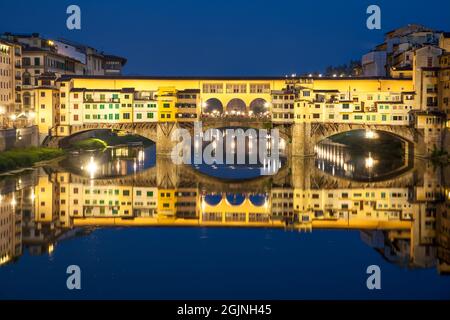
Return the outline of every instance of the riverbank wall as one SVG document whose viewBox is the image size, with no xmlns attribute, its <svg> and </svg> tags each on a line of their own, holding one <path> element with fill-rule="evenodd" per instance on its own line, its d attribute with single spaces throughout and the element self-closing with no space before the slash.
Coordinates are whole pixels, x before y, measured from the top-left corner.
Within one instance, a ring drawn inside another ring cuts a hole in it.
<svg viewBox="0 0 450 320">
<path fill-rule="evenodd" d="M 21 148 L 35 146 L 35 147 L 39 146 L 39 134 L 37 125 L 24 128 L 12 128 L 4 129 L 0 130 L 0 152 L 6 151 L 15 148 Z"/>
</svg>

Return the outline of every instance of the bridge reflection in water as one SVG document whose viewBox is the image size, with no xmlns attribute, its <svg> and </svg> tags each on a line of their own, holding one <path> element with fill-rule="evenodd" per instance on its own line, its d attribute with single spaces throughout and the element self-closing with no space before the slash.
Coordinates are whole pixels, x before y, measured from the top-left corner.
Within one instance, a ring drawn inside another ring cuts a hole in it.
<svg viewBox="0 0 450 320">
<path fill-rule="evenodd" d="M 52 252 L 59 241 L 106 226 L 177 226 L 277 228 L 299 231 L 311 232 L 317 229 L 360 229 L 362 241 L 378 251 L 390 261 L 416 267 L 436 267 L 440 273 L 450 273 L 450 217 L 446 212 L 450 202 L 449 171 L 416 160 L 413 165 L 375 179 L 361 180 L 351 180 L 349 174 L 338 175 L 337 170 L 352 171 L 353 164 L 347 162 L 345 148 L 335 143 L 318 148 L 318 159 L 292 158 L 286 166 L 274 177 L 265 177 L 244 183 L 226 183 L 216 178 L 207 176 L 186 165 L 175 166 L 168 158 L 156 158 L 155 164 L 142 171 L 132 171 L 127 175 L 113 175 L 107 170 L 104 176 L 93 176 L 76 170 L 71 171 L 64 167 L 41 168 L 21 175 L 3 179 L 1 183 L 0 218 L 1 223 L 0 263 L 4 265 L 20 257 L 25 247 L 33 254 Z M 331 162 L 336 165 L 334 174 L 327 169 Z"/>
</svg>

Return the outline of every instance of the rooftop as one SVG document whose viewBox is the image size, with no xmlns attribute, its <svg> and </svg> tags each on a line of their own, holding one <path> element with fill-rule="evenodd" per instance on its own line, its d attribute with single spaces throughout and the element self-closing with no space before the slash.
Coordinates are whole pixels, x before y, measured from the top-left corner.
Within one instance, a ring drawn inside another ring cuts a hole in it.
<svg viewBox="0 0 450 320">
<path fill-rule="evenodd" d="M 398 81 L 411 80 L 408 78 L 402 78 L 402 79 L 387 77 L 334 77 L 324 76 L 320 77 L 316 76 L 311 77 L 307 76 L 290 77 L 286 76 L 165 76 L 151 75 L 147 76 L 139 75 L 87 75 L 63 75 L 58 81 L 69 81 L 72 79 L 91 79 L 122 80 L 206 80 L 217 81 L 221 80 L 226 81 L 232 80 L 241 81 L 255 81 L 260 80 L 269 81 L 274 80 L 301 79 L 324 80 L 346 81 L 353 80 L 389 80 Z"/>
</svg>

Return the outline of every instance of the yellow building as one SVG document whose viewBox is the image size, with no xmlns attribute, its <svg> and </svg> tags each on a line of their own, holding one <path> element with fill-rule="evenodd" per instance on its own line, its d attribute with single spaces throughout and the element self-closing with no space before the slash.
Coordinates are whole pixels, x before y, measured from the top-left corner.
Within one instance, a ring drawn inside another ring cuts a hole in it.
<svg viewBox="0 0 450 320">
<path fill-rule="evenodd" d="M 56 128 L 59 123 L 60 117 L 60 106 L 59 91 L 55 85 L 55 76 L 51 74 L 42 74 L 38 80 L 38 85 L 35 89 L 35 104 L 36 102 L 35 111 L 35 120 L 41 134 L 45 135 L 57 135 Z"/>
<path fill-rule="evenodd" d="M 162 122 L 176 122 L 176 108 L 175 106 L 177 98 L 176 94 L 177 90 L 174 86 L 170 87 L 160 87 L 157 92 L 158 120 Z"/>
</svg>

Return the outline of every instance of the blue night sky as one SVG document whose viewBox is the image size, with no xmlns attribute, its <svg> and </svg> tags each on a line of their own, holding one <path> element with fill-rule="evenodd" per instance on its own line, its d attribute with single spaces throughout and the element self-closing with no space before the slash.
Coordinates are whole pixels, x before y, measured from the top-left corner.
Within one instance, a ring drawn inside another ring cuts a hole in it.
<svg viewBox="0 0 450 320">
<path fill-rule="evenodd" d="M 204 0 L 90 1 L 85 0 L 67 1 L 31 1 L 0 1 L 0 32 L 7 31 L 22 33 L 38 32 L 50 38 L 62 37 L 90 45 L 110 53 L 127 57 L 129 61 L 125 69 L 125 74 L 156 75 L 280 75 L 324 70 L 328 65 L 337 65 L 356 59 L 382 41 L 385 32 L 409 23 L 418 23 L 440 30 L 450 31 L 450 0 L 371 1 L 360 0 L 338 1 L 333 0 L 301 1 L 288 0 L 282 1 L 263 0 L 257 1 L 229 0 L 225 1 Z M 82 13 L 82 30 L 72 32 L 66 28 L 66 7 L 71 4 L 80 5 Z M 366 9 L 371 4 L 380 5 L 382 12 L 382 30 L 369 30 L 365 27 L 367 18 Z"/>
</svg>

